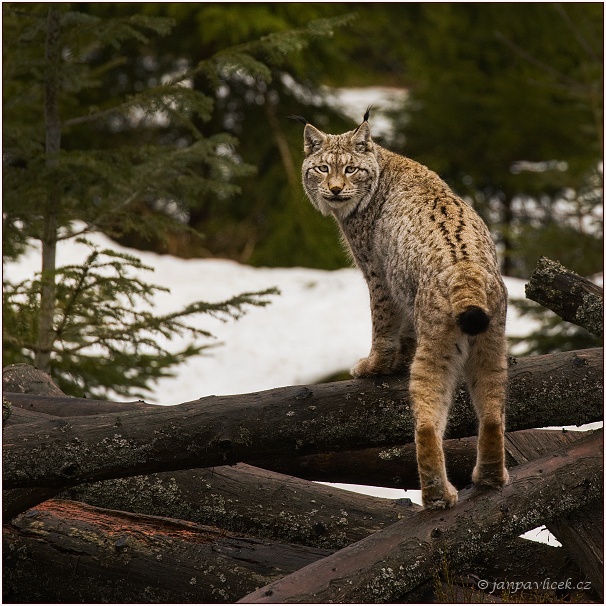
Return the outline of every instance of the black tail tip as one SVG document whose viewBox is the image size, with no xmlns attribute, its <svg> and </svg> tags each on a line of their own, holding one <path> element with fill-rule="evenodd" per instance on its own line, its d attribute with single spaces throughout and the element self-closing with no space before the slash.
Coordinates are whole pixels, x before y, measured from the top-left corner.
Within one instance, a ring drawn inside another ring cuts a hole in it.
<svg viewBox="0 0 606 606">
<path fill-rule="evenodd" d="M 484 310 L 476 306 L 469 306 L 466 310 L 457 317 L 457 323 L 463 332 L 469 335 L 474 336 L 482 333 L 486 331 L 491 320 Z"/>
</svg>

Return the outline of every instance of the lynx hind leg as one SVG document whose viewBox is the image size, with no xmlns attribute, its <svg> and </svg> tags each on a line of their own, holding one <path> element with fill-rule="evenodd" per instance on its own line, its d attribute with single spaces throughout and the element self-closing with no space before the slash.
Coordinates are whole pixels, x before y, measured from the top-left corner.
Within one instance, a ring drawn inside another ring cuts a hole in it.
<svg viewBox="0 0 606 606">
<path fill-rule="evenodd" d="M 473 339 L 465 370 L 465 378 L 479 422 L 479 428 L 476 464 L 471 478 L 475 484 L 497 487 L 506 484 L 509 478 L 505 465 L 504 438 L 505 427 L 504 414 L 506 395 L 507 375 L 506 345 L 503 327 L 495 324 L 489 331 Z"/>
<path fill-rule="evenodd" d="M 447 477 L 443 447 L 443 436 L 445 431 L 449 409 L 464 358 L 464 353 L 461 347 L 457 348 L 454 332 L 454 328 L 441 330 L 431 327 L 431 338 L 420 336 L 411 368 L 410 392 L 415 420 L 415 438 L 418 468 L 421 486 L 423 503 L 426 508 L 449 508 L 456 504 L 458 497 L 456 488 L 450 483 Z"/>
</svg>

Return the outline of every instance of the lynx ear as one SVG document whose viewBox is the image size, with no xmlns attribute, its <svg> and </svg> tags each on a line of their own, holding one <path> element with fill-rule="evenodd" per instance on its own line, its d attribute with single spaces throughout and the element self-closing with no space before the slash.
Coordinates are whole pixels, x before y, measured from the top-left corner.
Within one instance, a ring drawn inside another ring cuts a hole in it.
<svg viewBox="0 0 606 606">
<path fill-rule="evenodd" d="M 304 149 L 306 156 L 318 151 L 322 146 L 326 139 L 326 135 L 310 124 L 306 124 L 304 131 Z"/>
<path fill-rule="evenodd" d="M 370 127 L 367 121 L 364 121 L 354 132 L 351 139 L 356 151 L 361 152 L 365 152 L 373 150 L 373 145 L 370 132 Z"/>
</svg>

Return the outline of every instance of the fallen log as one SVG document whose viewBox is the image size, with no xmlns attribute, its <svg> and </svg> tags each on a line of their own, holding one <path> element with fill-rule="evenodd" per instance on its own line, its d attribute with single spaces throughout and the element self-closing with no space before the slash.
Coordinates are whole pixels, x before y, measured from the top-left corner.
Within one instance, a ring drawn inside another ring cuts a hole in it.
<svg viewBox="0 0 606 606">
<path fill-rule="evenodd" d="M 541 257 L 538 262 L 525 289 L 526 297 L 553 311 L 563 319 L 584 328 L 596 336 L 603 336 L 603 289 L 589 280 L 570 271 L 557 262 Z"/>
<path fill-rule="evenodd" d="M 20 393 L 33 395 L 56 396 L 63 396 L 65 395 L 48 374 L 28 364 L 15 364 L 3 368 L 2 379 L 2 392 Z"/>
<path fill-rule="evenodd" d="M 315 481 L 369 485 L 405 489 L 419 489 L 415 448 L 414 443 L 386 448 L 375 448 L 314 454 L 293 458 L 265 459 L 254 461 L 255 466 L 305 479 Z M 477 437 L 447 439 L 443 443 L 449 480 L 458 488 L 463 488 L 471 483 L 471 474 L 476 461 Z M 573 431 L 535 430 L 530 429 L 507 433 L 505 446 L 506 454 L 506 464 L 508 468 L 521 463 L 508 450 L 514 446 L 507 442 L 507 436 L 511 433 L 519 435 L 537 436 L 537 441 L 550 445 L 551 451 L 584 436 L 584 432 Z M 547 454 L 550 449 L 544 449 L 541 454 Z"/>
<path fill-rule="evenodd" d="M 83 398 L 73 398 L 64 394 L 53 396 L 6 392 L 3 397 L 14 406 L 30 412 L 59 417 L 82 416 L 95 416 L 130 411 L 157 410 L 161 406 L 142 402 L 116 402 Z"/>
<path fill-rule="evenodd" d="M 448 511 L 422 511 L 412 520 L 401 521 L 284 578 L 263 587 L 241 599 L 241 603 L 358 603 L 395 602 L 402 596 L 432 577 L 445 559 L 453 569 L 469 562 L 475 556 L 494 552 L 507 540 L 587 504 L 603 500 L 602 461 L 603 436 L 600 431 L 555 453 L 511 470 L 511 483 L 499 490 L 472 488 L 461 492 L 459 505 Z"/>
<path fill-rule="evenodd" d="M 59 494 L 62 489 L 58 487 L 52 488 L 46 488 L 33 487 L 29 488 L 18 488 L 10 490 L 2 490 L 2 512 L 3 524 L 9 521 L 19 514 Z"/>
<path fill-rule="evenodd" d="M 324 549 L 284 544 L 237 536 L 222 530 L 180 521 L 99 509 L 75 502 L 51 500 L 16 518 L 12 524 L 3 526 L 3 602 L 41 603 L 229 603 L 263 583 L 282 576 L 330 554 Z"/>
<path fill-rule="evenodd" d="M 233 466 L 160 473 L 79 485 L 60 493 L 58 498 L 80 501 L 99 507 L 180 519 L 224 528 L 230 531 L 278 540 L 334 549 L 343 547 L 419 510 L 409 499 L 382 499 L 345 491 L 243 464 Z M 587 436 L 585 432 L 525 430 L 517 433 L 542 444 L 544 450 L 535 457 Z M 506 433 L 505 450 L 511 450 L 515 434 Z M 461 440 L 469 446 L 469 459 L 475 460 L 475 443 Z M 469 485 L 473 462 L 464 483 Z"/>
<path fill-rule="evenodd" d="M 557 518 L 547 524 L 547 528 L 559 539 L 568 555 L 589 578 L 592 588 L 601 599 L 604 595 L 604 535 L 603 528 L 604 524 L 603 503 L 594 503 L 568 515 Z M 555 437 L 561 438 L 563 434 L 549 435 L 517 435 L 506 435 L 506 442 L 509 446 L 509 453 L 515 457 L 518 463 L 524 463 L 530 459 L 537 458 L 552 448 Z"/>
<path fill-rule="evenodd" d="M 591 503 L 567 515 L 555 519 L 547 523 L 547 527 L 563 545 L 563 549 L 570 559 L 576 563 L 590 581 L 592 589 L 600 600 L 604 601 L 604 512 L 603 503 Z"/>
<path fill-rule="evenodd" d="M 25 602 L 152 603 L 194 603 L 233 602 L 244 592 L 253 590 L 258 584 L 291 572 L 330 554 L 328 550 L 300 547 L 238 536 L 211 527 L 163 518 L 137 515 L 91 507 L 67 501 L 51 500 L 19 517 L 3 529 L 4 552 L 3 598 L 5 603 Z M 529 578 L 528 571 L 531 567 L 544 577 L 553 578 L 565 568 L 568 576 L 575 574 L 553 548 L 519 539 L 502 548 L 495 559 L 478 561 L 473 570 L 487 578 L 485 570 L 505 571 L 509 578 L 516 579 L 526 565 L 525 581 Z"/>
<path fill-rule="evenodd" d="M 13 517 L 35 505 L 53 497 L 61 491 L 61 487 L 47 488 L 29 487 L 31 488 L 19 488 L 11 490 L 2 490 L 2 512 L 3 522 L 9 521 Z M 7 427 L 15 425 L 32 423 L 43 419 L 49 420 L 57 417 L 12 406 L 9 402 L 3 402 L 5 414 L 3 416 L 3 430 Z M 19 366 L 25 367 L 25 376 L 40 379 L 39 375 L 29 372 L 31 367 L 24 364 Z M 43 381 L 36 380 L 34 384 L 35 389 L 40 389 L 39 385 L 48 386 L 43 377 Z M 27 383 L 20 383 L 24 389 Z M 19 373 L 19 377 L 23 379 L 24 375 Z"/>
<path fill-rule="evenodd" d="M 11 405 L 7 402 L 10 406 L 9 410 L 6 413 L 3 420 L 3 429 L 13 425 L 23 425 L 44 420 L 50 420 L 59 418 L 53 415 L 37 412 Z"/>
<path fill-rule="evenodd" d="M 500 603 L 504 602 L 527 603 L 549 603 L 561 600 L 562 594 L 549 589 L 543 589 L 546 580 L 584 579 L 584 575 L 572 561 L 568 558 L 563 549 L 534 541 L 520 538 L 502 545 L 490 555 L 483 554 L 466 567 L 460 570 L 452 569 L 445 559 L 437 577 L 400 598 L 402 603 Z M 569 595 L 572 603 L 587 603 L 588 599 L 593 596 L 586 591 L 571 591 Z M 521 591 L 515 592 L 497 589 L 500 583 L 509 582 L 514 588 L 523 586 L 530 589 L 526 594 L 526 601 Z"/>
<path fill-rule="evenodd" d="M 161 473 L 80 485 L 61 493 L 60 498 L 81 501 L 100 507 L 158 516 L 177 518 L 224 528 L 230 531 L 292 543 L 336 549 L 346 546 L 400 519 L 408 517 L 422 508 L 407 500 L 382 499 L 309 482 L 296 478 L 260 469 L 244 464 L 202 469 Z"/>
<path fill-rule="evenodd" d="M 413 441 L 413 422 L 405 377 L 387 379 L 346 381 L 334 384 L 290 387 L 237 396 L 210 397 L 176 406 L 120 412 L 84 417 L 68 417 L 5 428 L 4 432 L 3 475 L 5 488 L 68 486 L 83 482 L 172 470 L 247 462 L 270 456 L 289 456 L 376 446 L 390 446 Z M 519 429 L 561 424 L 581 424 L 601 419 L 603 397 L 602 348 L 519 359 L 511 368 L 508 407 L 508 428 Z M 465 391 L 459 391 L 447 433 L 449 437 L 464 437 L 475 432 L 476 420 Z M 5 398 L 14 404 L 29 396 L 5 394 Z"/>
<path fill-rule="evenodd" d="M 27 364 L 15 364 L 4 368 L 2 374 L 3 389 L 14 394 L 26 394 L 36 402 L 36 396 L 42 396 L 42 403 L 37 406 L 22 407 L 14 406 L 9 401 L 3 401 L 3 428 L 18 424 L 25 424 L 37 421 L 56 419 L 56 413 L 62 410 L 60 404 L 48 407 L 55 413 L 51 415 L 44 412 L 44 402 L 54 402 L 56 398 L 66 398 L 64 394 L 48 374 Z M 62 489 L 61 487 L 49 488 L 41 488 L 31 487 L 2 491 L 2 511 L 3 521 L 8 521 L 20 513 L 58 494 Z M 103 411 L 108 412 L 115 410 L 115 406 L 104 408 L 104 402 L 84 400 L 84 404 L 79 409 L 80 414 L 98 414 Z M 148 405 L 137 402 L 126 404 L 131 409 L 139 409 Z M 69 410 L 70 414 L 76 414 L 76 406 L 65 405 Z"/>
</svg>

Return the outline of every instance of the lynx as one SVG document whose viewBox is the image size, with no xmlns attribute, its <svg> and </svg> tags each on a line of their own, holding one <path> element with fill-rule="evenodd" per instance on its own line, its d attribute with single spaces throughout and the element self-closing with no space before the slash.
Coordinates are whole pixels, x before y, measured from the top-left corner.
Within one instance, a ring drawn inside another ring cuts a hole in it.
<svg viewBox="0 0 606 606">
<path fill-rule="evenodd" d="M 304 139 L 303 184 L 306 194 L 317 210 L 336 219 L 353 258 L 365 277 L 369 289 L 372 323 L 372 344 L 369 356 L 359 361 L 351 371 L 354 378 L 399 373 L 410 367 L 409 390 L 415 422 L 415 443 L 423 503 L 426 508 L 447 508 L 457 504 L 457 489 L 448 481 L 442 444 L 449 408 L 461 374 L 465 379 L 479 422 L 476 463 L 472 475 L 473 483 L 498 487 L 508 482 L 508 474 L 504 464 L 504 411 L 507 375 L 505 329 L 507 292 L 499 271 L 494 244 L 483 221 L 468 204 L 454 194 L 438 175 L 419 163 L 385 149 L 372 141 L 367 112 L 360 127 L 340 135 L 326 134 L 305 121 Z"/>
</svg>

